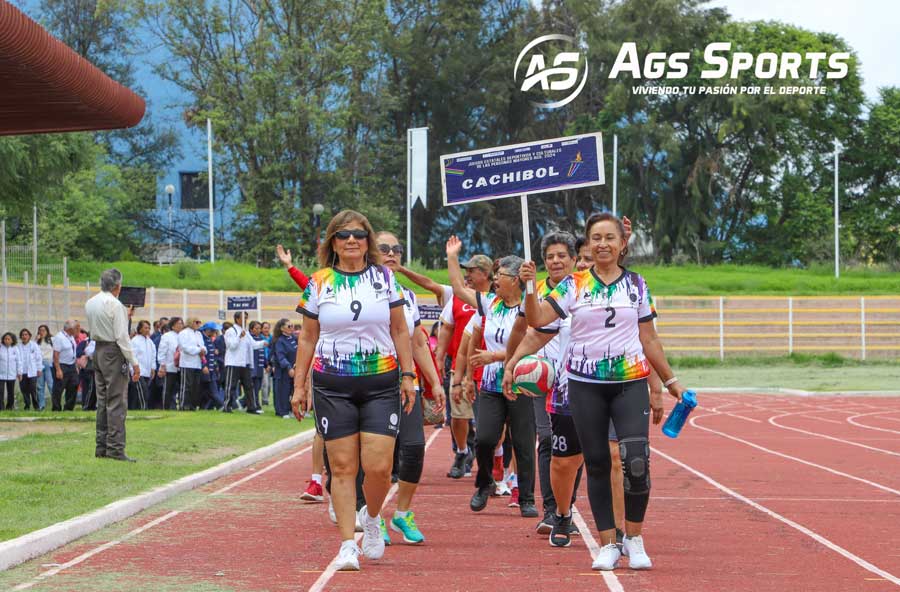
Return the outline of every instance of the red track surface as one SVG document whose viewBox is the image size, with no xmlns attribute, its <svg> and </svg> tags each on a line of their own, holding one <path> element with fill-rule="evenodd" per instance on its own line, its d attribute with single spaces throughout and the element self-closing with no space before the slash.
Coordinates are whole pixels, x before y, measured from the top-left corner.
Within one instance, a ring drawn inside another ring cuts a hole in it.
<svg viewBox="0 0 900 592">
<path fill-rule="evenodd" d="M 749 590 L 879 591 L 900 589 L 900 398 L 702 395 L 692 423 L 678 440 L 669 440 L 653 428 L 653 491 L 645 531 L 645 543 L 655 565 L 651 572 L 631 572 L 625 559 L 612 578 L 590 571 L 591 557 L 585 541 L 577 538 L 571 548 L 555 549 L 533 531 L 537 520 L 519 518 L 517 510 L 506 508 L 506 498 L 493 498 L 484 512 L 475 515 L 467 508 L 473 479 L 454 481 L 443 476 L 451 461 L 449 429 L 438 432 L 427 453 L 425 474 L 413 507 L 427 544 L 415 547 L 396 542 L 379 562 L 362 559 L 362 572 L 323 574 L 340 545 L 336 529 L 327 519 L 326 504 L 306 504 L 297 500 L 309 473 L 309 452 L 302 452 L 253 478 L 273 460 L 218 482 L 156 510 L 146 512 L 122 524 L 2 575 L 0 582 L 12 586 L 33 583 L 31 590 L 109 590 L 286 591 L 309 590 L 319 579 L 322 590 L 348 591 L 461 590 L 626 590 L 692 591 Z M 63 564 L 114 539 L 122 541 L 47 578 L 34 578 L 51 570 L 46 564 Z M 578 506 L 594 531 L 584 489 Z M 123 534 L 166 517 L 138 534 L 122 539 Z M 251 478 L 221 493 L 223 487 Z"/>
</svg>

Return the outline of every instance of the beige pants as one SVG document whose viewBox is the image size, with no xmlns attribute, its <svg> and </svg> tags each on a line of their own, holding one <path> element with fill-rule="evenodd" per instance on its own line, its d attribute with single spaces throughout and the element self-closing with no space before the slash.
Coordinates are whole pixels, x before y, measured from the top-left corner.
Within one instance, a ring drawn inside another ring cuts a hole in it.
<svg viewBox="0 0 900 592">
<path fill-rule="evenodd" d="M 96 454 L 114 457 L 124 455 L 126 442 L 125 423 L 127 411 L 127 393 L 131 367 L 127 366 L 119 347 L 115 343 L 99 342 L 96 347 L 94 361 L 97 396 L 96 435 Z"/>
</svg>

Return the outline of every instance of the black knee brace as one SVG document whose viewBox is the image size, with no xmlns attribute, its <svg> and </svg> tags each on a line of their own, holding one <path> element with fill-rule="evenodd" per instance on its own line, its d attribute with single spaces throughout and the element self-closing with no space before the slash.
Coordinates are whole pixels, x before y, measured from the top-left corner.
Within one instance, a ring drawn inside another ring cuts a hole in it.
<svg viewBox="0 0 900 592">
<path fill-rule="evenodd" d="M 624 476 L 624 493 L 629 494 L 647 494 L 650 489 L 649 464 L 649 442 L 646 438 L 639 437 L 619 440 L 619 447 Z"/>
<path fill-rule="evenodd" d="M 399 480 L 404 482 L 418 484 L 422 475 L 425 450 L 425 444 L 408 444 L 399 446 L 399 454 L 400 458 L 399 467 Z"/>
</svg>

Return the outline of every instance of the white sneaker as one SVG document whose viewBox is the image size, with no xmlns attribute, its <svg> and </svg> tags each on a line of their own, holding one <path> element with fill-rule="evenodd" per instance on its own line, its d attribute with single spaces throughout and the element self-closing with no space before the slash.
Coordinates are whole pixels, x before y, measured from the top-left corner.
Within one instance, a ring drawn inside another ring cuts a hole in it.
<svg viewBox="0 0 900 592">
<path fill-rule="evenodd" d="M 338 556 L 335 562 L 335 569 L 338 571 L 356 571 L 360 570 L 359 559 L 360 549 L 353 540 L 347 540 L 342 543 Z"/>
<path fill-rule="evenodd" d="M 335 524 L 337 524 L 337 520 L 332 500 L 329 496 L 329 500 L 328 511 L 329 519 Z"/>
<path fill-rule="evenodd" d="M 494 496 L 511 496 L 511 490 L 508 485 L 505 481 L 495 482 L 495 489 Z"/>
<path fill-rule="evenodd" d="M 368 513 L 367 506 L 363 506 L 358 513 L 358 521 L 363 525 L 362 551 L 366 558 L 375 560 L 379 559 L 384 555 L 385 545 L 380 526 L 380 516 L 370 517 Z"/>
<path fill-rule="evenodd" d="M 649 569 L 652 567 L 651 561 L 644 549 L 642 535 L 631 537 L 625 536 L 623 540 L 623 555 L 629 558 L 629 567 L 636 570 Z"/>
<path fill-rule="evenodd" d="M 592 567 L 593 570 L 604 570 L 606 571 L 615 569 L 617 563 L 621 556 L 619 549 L 615 543 L 611 543 L 611 544 L 603 546 L 594 560 Z"/>
</svg>

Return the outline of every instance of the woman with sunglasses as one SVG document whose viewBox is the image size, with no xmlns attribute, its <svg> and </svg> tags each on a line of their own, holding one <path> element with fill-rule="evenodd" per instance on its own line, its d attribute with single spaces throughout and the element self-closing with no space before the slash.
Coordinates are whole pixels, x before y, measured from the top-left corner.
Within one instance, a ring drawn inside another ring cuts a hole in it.
<svg viewBox="0 0 900 592">
<path fill-rule="evenodd" d="M 456 236 L 451 236 L 446 245 L 449 274 L 455 295 L 476 308 L 482 320 L 481 328 L 486 348 L 471 356 L 469 362 L 474 367 L 484 366 L 480 391 L 478 395 L 476 421 L 476 455 L 478 466 L 475 485 L 477 489 L 470 502 L 470 509 L 476 512 L 483 510 L 495 488 L 492 473 L 494 453 L 508 419 L 518 474 L 519 508 L 522 517 L 537 517 L 538 513 L 534 503 L 534 480 L 536 427 L 532 403 L 525 396 L 509 400 L 502 394 L 503 365 L 506 355 L 506 344 L 520 309 L 524 287 L 517 278 L 522 259 L 515 256 L 504 257 L 499 262 L 496 278 L 496 293 L 477 292 L 465 286 L 458 258 L 462 243 Z M 480 340 L 476 330 L 473 339 Z"/>
<path fill-rule="evenodd" d="M 444 392 L 438 372 L 428 344 L 428 334 L 422 326 L 414 291 L 400 285 L 406 303 L 403 308 L 408 332 L 411 339 L 412 351 L 417 370 L 422 374 L 416 380 L 416 399 L 411 413 L 401 415 L 399 432 L 396 447 L 399 463 L 398 477 L 397 508 L 390 522 L 390 529 L 401 533 L 406 543 L 415 544 L 423 542 L 424 538 L 417 525 L 410 506 L 422 474 L 425 451 L 424 424 L 420 380 L 424 380 L 431 388 L 431 393 L 439 408 L 443 410 Z M 382 264 L 394 272 L 399 268 L 403 249 L 396 236 L 388 232 L 380 232 L 376 238 Z"/>
<path fill-rule="evenodd" d="M 297 351 L 297 340 L 293 334 L 293 324 L 287 318 L 282 318 L 276 323 L 272 336 L 272 349 L 274 353 L 275 381 L 275 391 L 274 402 L 275 414 L 281 417 L 287 418 L 291 417 L 290 399 L 293 389 L 294 367 Z"/>
<path fill-rule="evenodd" d="M 415 404 L 414 371 L 409 335 L 403 309 L 405 300 L 392 271 L 377 264 L 379 257 L 370 223 L 362 214 L 346 209 L 332 218 L 318 252 L 321 269 L 312 275 L 296 309 L 305 317 L 295 365 L 294 390 L 291 402 L 293 412 L 299 421 L 311 406 L 315 408 L 317 429 L 324 439 L 332 473 L 332 497 L 342 542 L 336 562 L 337 570 L 359 570 L 359 551 L 354 539 L 355 480 L 360 463 L 365 474 L 364 489 L 366 505 L 357 514 L 363 530 L 362 552 L 368 559 L 379 559 L 384 553 L 384 541 L 380 526 L 380 511 L 389 488 L 394 446 L 402 413 L 409 413 Z M 305 385 L 310 370 L 312 374 L 312 402 L 307 396 Z"/>
</svg>

